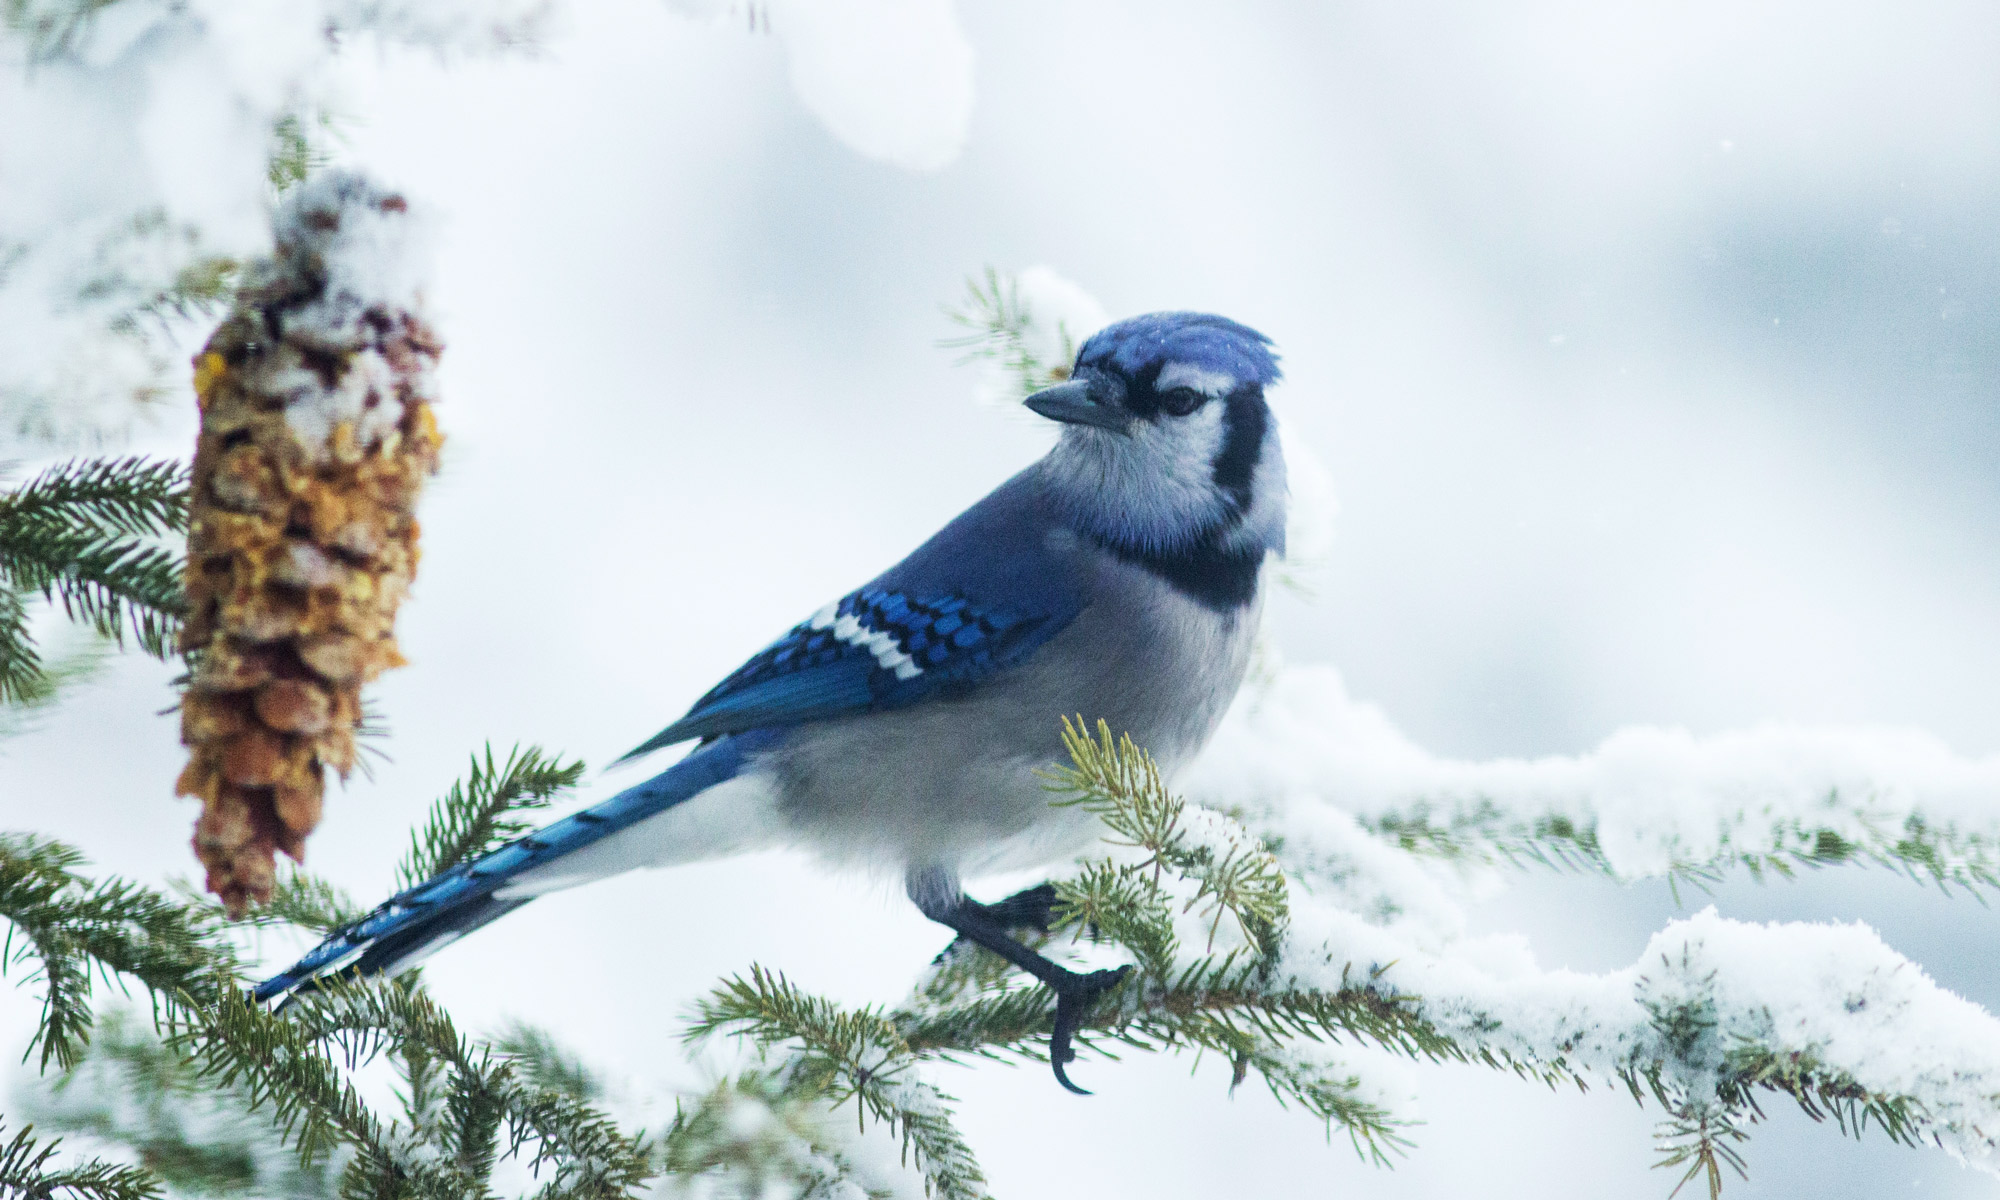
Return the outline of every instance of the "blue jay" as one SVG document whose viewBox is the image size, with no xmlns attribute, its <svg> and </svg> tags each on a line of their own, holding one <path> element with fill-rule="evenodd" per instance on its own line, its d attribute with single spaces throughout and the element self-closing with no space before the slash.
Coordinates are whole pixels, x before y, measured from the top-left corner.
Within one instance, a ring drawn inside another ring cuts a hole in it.
<svg viewBox="0 0 2000 1200">
<path fill-rule="evenodd" d="M 1285 468 L 1264 391 L 1281 375 L 1267 337 L 1219 316 L 1173 311 L 1119 321 L 1083 343 L 1068 380 L 1026 398 L 1027 408 L 1062 424 L 1058 444 L 879 577 L 813 614 L 709 691 L 686 714 L 624 757 L 698 739 L 693 751 L 652 779 L 396 895 L 256 989 L 266 1001 L 332 976 L 395 973 L 541 894 L 641 867 L 675 864 L 778 842 L 810 846 L 836 862 L 901 871 L 909 897 L 925 915 L 1003 957 L 1051 988 L 1057 998 L 1049 1057 L 1063 1087 L 1074 1033 L 1090 1006 L 1124 971 L 1073 972 L 1016 941 L 1010 930 L 1048 923 L 1048 886 L 990 906 L 971 900 L 960 887 L 963 874 L 1042 863 L 1090 844 L 1092 819 L 1052 805 L 1036 770 L 1060 758 L 1059 717 L 1080 712 L 1128 733 L 1171 773 L 1203 747 L 1242 682 L 1259 618 L 1261 566 L 1284 546 Z"/>
</svg>

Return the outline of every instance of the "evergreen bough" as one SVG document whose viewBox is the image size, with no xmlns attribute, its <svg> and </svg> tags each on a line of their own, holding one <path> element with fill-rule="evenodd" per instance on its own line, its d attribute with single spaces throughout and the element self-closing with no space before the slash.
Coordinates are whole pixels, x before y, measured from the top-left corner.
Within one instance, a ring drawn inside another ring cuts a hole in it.
<svg viewBox="0 0 2000 1200">
<path fill-rule="evenodd" d="M 30 628 L 36 598 L 59 605 L 66 616 L 120 646 L 132 639 L 144 653 L 163 660 L 171 653 L 183 606 L 180 557 L 161 540 L 185 532 L 187 475 L 182 464 L 136 457 L 72 460 L 47 469 L 0 498 L 0 704 L 19 705 L 47 699 L 55 681 L 42 658 Z"/>
</svg>

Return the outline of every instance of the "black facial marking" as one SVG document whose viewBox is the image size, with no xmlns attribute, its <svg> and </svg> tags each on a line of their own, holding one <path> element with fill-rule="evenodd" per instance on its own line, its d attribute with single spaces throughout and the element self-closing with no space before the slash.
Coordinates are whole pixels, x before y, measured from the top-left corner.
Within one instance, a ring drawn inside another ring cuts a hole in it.
<svg viewBox="0 0 2000 1200">
<path fill-rule="evenodd" d="M 1253 383 L 1239 388 L 1227 397 L 1225 403 L 1222 446 L 1212 465 L 1212 478 L 1218 489 L 1230 495 L 1239 513 L 1247 510 L 1251 502 L 1251 484 L 1267 432 L 1268 412 L 1262 397 L 1261 387 Z"/>
<path fill-rule="evenodd" d="M 1123 399 L 1124 406 L 1135 416 L 1142 418 L 1152 418 L 1161 415 L 1161 410 L 1155 387 L 1158 378 L 1165 365 L 1162 361 L 1146 365 L 1132 376 L 1125 376 L 1126 387 Z"/>
<path fill-rule="evenodd" d="M 1264 552 L 1262 548 L 1225 548 L 1222 544 L 1225 531 L 1220 529 L 1190 548 L 1169 552 L 1146 551 L 1099 540 L 1099 544 L 1122 560 L 1149 570 L 1202 606 L 1225 613 L 1237 610 L 1255 598 Z"/>
</svg>

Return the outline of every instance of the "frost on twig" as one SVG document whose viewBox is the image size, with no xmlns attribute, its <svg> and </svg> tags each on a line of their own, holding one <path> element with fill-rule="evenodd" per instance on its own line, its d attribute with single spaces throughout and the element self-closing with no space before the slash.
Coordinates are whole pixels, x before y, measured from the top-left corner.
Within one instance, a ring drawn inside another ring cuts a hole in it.
<svg viewBox="0 0 2000 1200">
<path fill-rule="evenodd" d="M 1467 866 L 1531 863 L 1597 871 L 1622 880 L 1656 877 L 1701 883 L 1736 865 L 1758 875 L 1855 862 L 1874 862 L 1941 885 L 1992 886 L 2000 882 L 2000 760 L 1959 758 L 1932 735 L 1898 729 L 1821 730 L 1782 726 L 1698 738 L 1682 730 L 1639 727 L 1620 731 L 1587 755 L 1469 762 L 1437 758 L 1409 741 L 1375 707 L 1351 700 L 1331 668 L 1289 669 L 1246 694 L 1186 784 L 1203 802 L 1240 812 L 1255 830 L 1284 842 L 1298 869 L 1313 873 L 1312 847 L 1338 835 L 1333 825 L 1355 825 L 1377 843 L 1420 858 Z"/>
<path fill-rule="evenodd" d="M 416 500 L 436 464 L 441 439 L 431 413 L 432 374 L 441 346 L 422 313 L 420 241 L 405 200 L 352 175 L 330 174 L 300 189 L 277 215 L 277 255 L 251 269 L 233 310 L 196 359 L 196 385 L 202 418 L 190 499 L 186 622 L 181 640 L 193 670 L 182 708 L 183 740 L 191 753 L 178 790 L 203 801 L 194 841 L 213 890 L 233 912 L 272 893 L 276 851 L 298 858 L 320 815 L 326 768 L 344 775 L 354 766 L 361 686 L 400 662 L 392 624 L 418 564 Z"/>
</svg>

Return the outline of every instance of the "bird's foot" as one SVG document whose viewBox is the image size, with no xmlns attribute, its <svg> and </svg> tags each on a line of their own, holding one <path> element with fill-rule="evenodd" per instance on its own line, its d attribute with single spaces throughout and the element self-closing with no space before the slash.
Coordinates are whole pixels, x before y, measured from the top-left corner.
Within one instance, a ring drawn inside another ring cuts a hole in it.
<svg viewBox="0 0 2000 1200">
<path fill-rule="evenodd" d="M 987 914 L 1007 930 L 1031 929 L 1041 933 L 1049 933 L 1057 892 L 1053 884 L 1045 883 L 1023 890 L 985 907 Z"/>
<path fill-rule="evenodd" d="M 1098 998 L 1121 982 L 1133 968 L 1128 966 L 1082 974 L 1065 970 L 1054 980 L 1046 981 L 1058 997 L 1050 1040 L 1049 1057 L 1056 1079 L 1066 1090 L 1079 1095 L 1090 1095 L 1090 1091 L 1078 1087 L 1066 1076 L 1065 1065 L 1076 1058 L 1072 1042 L 1074 1035 Z"/>
<path fill-rule="evenodd" d="M 1028 931 L 1044 934 L 1050 933 L 1056 890 L 1053 884 L 1045 883 L 1018 892 L 987 906 L 968 900 L 963 902 L 985 918 L 984 923 L 1005 932 Z M 988 945 L 987 941 L 960 929 L 956 938 L 932 960 L 933 965 L 943 964 L 962 945 Z"/>
</svg>

